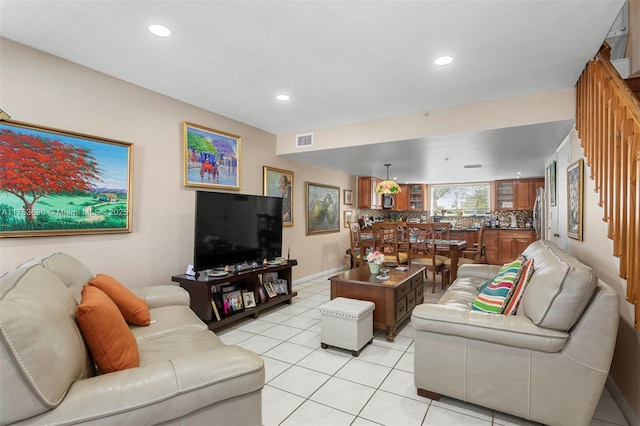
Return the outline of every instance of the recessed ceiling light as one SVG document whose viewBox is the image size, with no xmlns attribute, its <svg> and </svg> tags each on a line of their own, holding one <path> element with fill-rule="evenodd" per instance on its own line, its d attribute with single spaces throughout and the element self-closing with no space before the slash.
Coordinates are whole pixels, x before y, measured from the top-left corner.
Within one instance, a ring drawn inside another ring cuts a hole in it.
<svg viewBox="0 0 640 426">
<path fill-rule="evenodd" d="M 148 28 L 150 32 L 157 36 L 162 37 L 168 37 L 171 35 L 171 31 L 166 27 L 162 25 L 157 24 L 153 24 L 148 26 Z"/>
<path fill-rule="evenodd" d="M 446 65 L 452 62 L 453 60 L 454 59 L 450 56 L 441 56 L 443 57 L 439 57 L 433 62 L 437 65 Z"/>
<path fill-rule="evenodd" d="M 290 100 L 290 96 L 285 94 L 280 94 L 276 96 L 276 99 L 282 101 L 286 101 Z"/>
</svg>

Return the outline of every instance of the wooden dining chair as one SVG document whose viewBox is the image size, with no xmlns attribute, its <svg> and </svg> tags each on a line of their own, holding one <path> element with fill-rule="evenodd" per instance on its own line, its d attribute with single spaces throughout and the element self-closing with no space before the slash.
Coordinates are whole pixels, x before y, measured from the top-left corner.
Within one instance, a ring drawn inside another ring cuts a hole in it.
<svg viewBox="0 0 640 426">
<path fill-rule="evenodd" d="M 432 292 L 435 292 L 436 278 L 438 273 L 440 273 L 442 286 L 444 289 L 444 277 L 443 273 L 444 262 L 444 258 L 436 253 L 436 238 L 435 223 L 407 223 L 408 245 L 408 265 L 417 265 L 425 267 L 425 279 L 428 278 L 427 270 L 433 272 L 433 281 Z"/>
<path fill-rule="evenodd" d="M 399 226 L 398 223 L 392 222 L 374 222 L 373 227 L 374 249 L 384 254 L 385 258 L 385 264 L 391 265 L 406 264 L 407 262 L 407 256 L 406 252 L 400 252 L 398 248 L 403 245 L 405 237 L 405 232 L 404 227 Z"/>
<path fill-rule="evenodd" d="M 361 243 L 361 237 L 360 226 L 358 222 L 349 222 L 350 236 L 351 254 L 353 261 L 353 266 L 356 267 L 360 266 L 363 262 L 362 253 L 365 253 Z"/>
</svg>

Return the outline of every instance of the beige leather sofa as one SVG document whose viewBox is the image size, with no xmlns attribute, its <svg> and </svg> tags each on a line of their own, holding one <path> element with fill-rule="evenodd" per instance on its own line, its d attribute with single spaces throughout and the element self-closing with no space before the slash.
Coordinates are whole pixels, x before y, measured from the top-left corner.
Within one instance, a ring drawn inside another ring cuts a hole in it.
<svg viewBox="0 0 640 426">
<path fill-rule="evenodd" d="M 0 361 L 0 424 L 68 425 L 72 424 L 131 425 L 261 425 L 261 390 L 264 384 L 264 365 L 262 359 L 254 353 L 235 346 L 227 346 L 199 320 L 189 307 L 189 296 L 182 288 L 170 285 L 147 287 L 133 291 L 149 304 L 152 323 L 146 327 L 130 326 L 138 345 L 141 366 L 96 376 L 92 361 L 75 319 L 75 312 L 83 285 L 95 275 L 74 257 L 59 253 L 32 260 L 0 277 L 0 335 L 2 351 Z"/>
<path fill-rule="evenodd" d="M 588 425 L 598 402 L 611 364 L 619 319 L 619 297 L 609 286 L 599 283 L 592 270 L 550 242 L 536 240 L 523 253 L 534 260 L 535 269 L 515 315 L 490 314 L 471 310 L 469 305 L 478 294 L 477 286 L 495 275 L 500 267 L 488 265 L 464 265 L 460 267 L 457 280 L 452 284 L 438 304 L 425 304 L 415 307 L 412 316 L 412 324 L 416 331 L 414 377 L 418 392 L 423 395 L 440 394 L 545 424 L 558 425 Z"/>
</svg>

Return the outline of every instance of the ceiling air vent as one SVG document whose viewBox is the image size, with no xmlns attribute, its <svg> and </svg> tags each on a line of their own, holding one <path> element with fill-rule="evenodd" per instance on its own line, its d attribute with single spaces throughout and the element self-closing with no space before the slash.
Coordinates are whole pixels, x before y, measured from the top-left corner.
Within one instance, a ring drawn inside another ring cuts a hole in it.
<svg viewBox="0 0 640 426">
<path fill-rule="evenodd" d="M 296 147 L 303 147 L 312 146 L 313 144 L 313 133 L 310 133 L 306 134 L 301 134 L 296 136 Z"/>
</svg>

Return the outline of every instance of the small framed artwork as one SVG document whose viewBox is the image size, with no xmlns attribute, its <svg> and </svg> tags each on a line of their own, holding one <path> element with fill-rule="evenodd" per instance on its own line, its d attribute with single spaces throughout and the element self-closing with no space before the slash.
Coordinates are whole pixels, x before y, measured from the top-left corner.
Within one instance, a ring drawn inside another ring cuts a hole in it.
<svg viewBox="0 0 640 426">
<path fill-rule="evenodd" d="M 270 282 L 272 282 L 278 279 L 278 273 L 276 272 L 266 272 L 262 274 L 262 279 L 263 283 Z"/>
<path fill-rule="evenodd" d="M 340 232 L 339 221 L 340 201 L 339 197 L 340 191 L 339 187 L 308 182 L 306 184 L 306 235 L 310 235 L 337 232 Z"/>
<path fill-rule="evenodd" d="M 264 283 L 263 285 L 267 294 L 269 298 L 273 298 L 277 296 L 277 294 L 271 282 L 266 282 L 268 283 Z"/>
<path fill-rule="evenodd" d="M 282 197 L 283 201 L 282 212 L 282 216 L 283 226 L 293 226 L 293 180 L 294 176 L 292 171 L 263 166 L 263 195 L 267 196 Z"/>
<path fill-rule="evenodd" d="M 343 201 L 345 205 L 352 205 L 353 203 L 353 191 L 351 190 L 346 190 L 346 188 L 343 192 Z"/>
<path fill-rule="evenodd" d="M 256 307 L 256 303 L 254 294 L 252 291 L 242 292 L 242 296 L 245 308 L 249 308 Z"/>
<path fill-rule="evenodd" d="M 288 294 L 287 282 L 288 281 L 283 279 L 279 279 L 273 282 L 273 286 L 274 290 L 278 295 L 284 295 Z"/>
<path fill-rule="evenodd" d="M 132 231 L 133 147 L 131 143 L 12 121 L 1 121 L 0 126 L 0 238 L 11 237 L 55 236 L 89 234 L 127 233 Z"/>
<path fill-rule="evenodd" d="M 583 160 L 579 159 L 567 168 L 567 173 L 568 201 L 567 205 L 568 211 L 568 237 L 581 241 L 583 240 Z"/>
<path fill-rule="evenodd" d="M 258 293 L 260 302 L 261 304 L 266 302 L 268 299 L 264 288 L 262 287 L 264 286 L 260 286 L 258 289 Z"/>
<path fill-rule="evenodd" d="M 556 161 L 552 161 L 547 168 L 547 179 L 549 186 L 549 196 L 550 206 L 556 206 Z"/>
<path fill-rule="evenodd" d="M 222 294 L 223 307 L 223 311 L 225 315 L 233 314 L 244 309 L 243 300 L 242 294 L 240 290 L 236 290 L 231 292 L 225 293 Z"/>
<path fill-rule="evenodd" d="M 208 128 L 184 121 L 183 130 L 184 160 L 184 185 L 187 186 L 214 189 L 241 190 L 241 137 L 236 135 Z"/>
<path fill-rule="evenodd" d="M 347 228 L 349 227 L 349 222 L 353 222 L 354 214 L 354 212 L 350 210 L 346 210 L 348 211 L 344 211 L 344 227 Z"/>
</svg>

